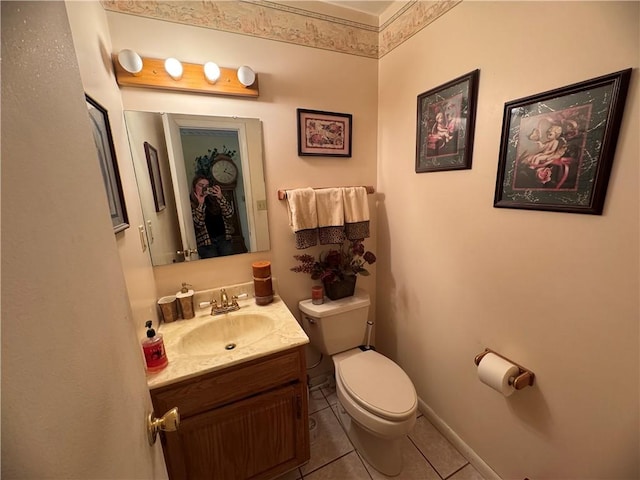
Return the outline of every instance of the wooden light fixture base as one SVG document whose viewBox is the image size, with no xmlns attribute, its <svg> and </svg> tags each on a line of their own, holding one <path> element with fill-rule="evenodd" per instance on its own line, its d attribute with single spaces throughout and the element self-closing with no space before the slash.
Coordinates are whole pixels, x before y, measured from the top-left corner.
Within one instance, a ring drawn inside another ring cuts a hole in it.
<svg viewBox="0 0 640 480">
<path fill-rule="evenodd" d="M 251 86 L 246 87 L 239 82 L 236 69 L 220 67 L 220 77 L 215 84 L 208 83 L 204 75 L 203 65 L 182 62 L 183 68 L 183 74 L 181 80 L 173 80 L 165 70 L 163 59 L 158 59 L 142 57 L 143 63 L 142 71 L 135 75 L 128 72 L 118 63 L 117 54 L 113 54 L 112 59 L 117 82 L 120 86 L 162 89 L 219 95 L 225 95 L 257 98 L 259 93 L 257 73 L 255 81 Z"/>
</svg>

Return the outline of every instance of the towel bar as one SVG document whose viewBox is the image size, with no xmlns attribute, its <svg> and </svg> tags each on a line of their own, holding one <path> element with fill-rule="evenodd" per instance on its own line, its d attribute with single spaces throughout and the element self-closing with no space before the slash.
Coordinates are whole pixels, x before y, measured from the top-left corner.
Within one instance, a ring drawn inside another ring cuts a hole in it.
<svg viewBox="0 0 640 480">
<path fill-rule="evenodd" d="M 286 189 L 279 189 L 278 192 L 278 199 L 281 200 L 285 200 L 287 197 L 286 193 Z M 367 194 L 371 194 L 375 193 L 375 188 L 372 186 L 362 186 L 367 189 Z M 329 188 L 327 187 L 315 187 L 314 190 L 320 189 L 323 188 Z"/>
</svg>

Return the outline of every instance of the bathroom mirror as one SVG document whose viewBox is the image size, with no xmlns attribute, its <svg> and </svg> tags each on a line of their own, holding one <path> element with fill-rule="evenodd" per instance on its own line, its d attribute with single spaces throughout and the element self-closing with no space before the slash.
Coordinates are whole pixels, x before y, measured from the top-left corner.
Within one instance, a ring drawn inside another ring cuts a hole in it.
<svg viewBox="0 0 640 480">
<path fill-rule="evenodd" d="M 125 119 L 145 224 L 143 233 L 154 266 L 202 259 L 199 254 L 191 199 L 194 179 L 200 175 L 208 178 L 198 184 L 220 185 L 221 193 L 234 212 L 224 216 L 225 248 L 210 254 L 199 251 L 207 258 L 221 254 L 236 254 L 270 250 L 266 204 L 266 195 L 263 164 L 262 127 L 259 119 L 251 118 L 223 117 L 134 111 L 124 111 Z M 216 200 L 211 194 L 207 201 Z"/>
</svg>

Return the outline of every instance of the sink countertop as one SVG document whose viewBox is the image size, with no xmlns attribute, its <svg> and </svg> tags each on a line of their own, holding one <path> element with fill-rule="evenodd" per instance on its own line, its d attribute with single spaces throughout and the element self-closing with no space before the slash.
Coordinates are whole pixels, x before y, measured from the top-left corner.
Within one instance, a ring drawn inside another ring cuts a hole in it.
<svg viewBox="0 0 640 480">
<path fill-rule="evenodd" d="M 309 343 L 309 339 L 300 325 L 279 296 L 274 296 L 274 302 L 265 306 L 256 306 L 254 298 L 239 300 L 240 310 L 214 316 L 210 316 L 210 307 L 198 309 L 198 303 L 195 304 L 195 317 L 191 319 L 182 319 L 169 323 L 163 323 L 158 330 L 163 336 L 166 353 L 169 360 L 168 366 L 160 372 L 147 374 L 147 384 L 150 390 L 166 385 L 258 358 L 294 347 Z M 181 339 L 194 329 L 209 322 L 228 316 L 249 314 L 267 315 L 274 321 L 273 331 L 264 337 L 248 345 L 240 346 L 233 350 L 219 352 L 208 355 L 185 354 L 180 347 Z"/>
</svg>

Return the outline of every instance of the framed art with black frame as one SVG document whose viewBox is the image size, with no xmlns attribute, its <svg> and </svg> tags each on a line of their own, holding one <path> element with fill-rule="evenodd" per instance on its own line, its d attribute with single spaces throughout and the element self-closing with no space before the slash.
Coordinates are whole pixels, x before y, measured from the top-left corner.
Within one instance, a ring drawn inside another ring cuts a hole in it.
<svg viewBox="0 0 640 480">
<path fill-rule="evenodd" d="M 501 143 L 494 201 L 494 207 L 498 207 L 600 215 L 602 213 L 631 73 L 631 68 L 585 81 L 506 103 L 504 109 Z"/>
<path fill-rule="evenodd" d="M 86 101 L 94 139 L 97 151 L 107 197 L 114 233 L 120 232 L 129 227 L 128 218 L 121 181 L 118 168 L 109 120 L 107 112 L 101 105 L 89 96 L 85 94 Z"/>
<path fill-rule="evenodd" d="M 415 171 L 418 173 L 451 170 L 471 169 L 477 98 L 479 73 L 477 69 L 447 83 L 420 94 L 417 98 L 417 130 Z"/>
<path fill-rule="evenodd" d="M 352 145 L 352 115 L 348 114 L 302 109 L 298 108 L 297 113 L 298 123 L 297 127 L 298 137 L 298 156 L 318 156 L 351 157 Z"/>
<path fill-rule="evenodd" d="M 163 187 L 157 151 L 154 147 L 147 142 L 144 142 L 144 147 L 150 178 L 156 212 L 160 212 L 166 208 L 166 204 Z"/>
</svg>

